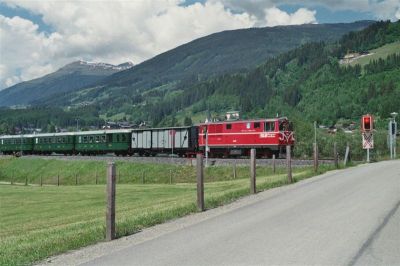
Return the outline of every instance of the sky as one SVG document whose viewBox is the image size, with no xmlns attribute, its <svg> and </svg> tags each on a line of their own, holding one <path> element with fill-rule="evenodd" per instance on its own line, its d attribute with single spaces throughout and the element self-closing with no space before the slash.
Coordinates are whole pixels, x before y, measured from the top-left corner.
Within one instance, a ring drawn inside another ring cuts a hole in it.
<svg viewBox="0 0 400 266">
<path fill-rule="evenodd" d="M 34 79 L 55 71 L 66 64 L 79 60 L 117 64 L 129 61 L 137 64 L 154 56 L 200 37 L 217 32 L 242 28 L 318 23 L 352 22 L 359 20 L 400 20 L 400 0 L 259 0 L 75 0 L 0 0 L 0 90 L 20 82 Z"/>
</svg>

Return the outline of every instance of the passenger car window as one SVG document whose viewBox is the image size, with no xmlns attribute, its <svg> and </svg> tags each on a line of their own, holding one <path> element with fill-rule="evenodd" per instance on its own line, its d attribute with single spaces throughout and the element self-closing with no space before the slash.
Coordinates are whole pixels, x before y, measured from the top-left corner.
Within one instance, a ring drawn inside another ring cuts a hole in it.
<svg viewBox="0 0 400 266">
<path fill-rule="evenodd" d="M 249 122 L 247 123 L 246 124 L 246 129 L 250 129 L 251 127 L 251 123 Z"/>
<path fill-rule="evenodd" d="M 254 124 L 254 128 L 260 128 L 260 122 L 255 122 Z"/>
<path fill-rule="evenodd" d="M 232 128 L 232 124 L 226 124 L 226 129 L 229 130 Z"/>
</svg>

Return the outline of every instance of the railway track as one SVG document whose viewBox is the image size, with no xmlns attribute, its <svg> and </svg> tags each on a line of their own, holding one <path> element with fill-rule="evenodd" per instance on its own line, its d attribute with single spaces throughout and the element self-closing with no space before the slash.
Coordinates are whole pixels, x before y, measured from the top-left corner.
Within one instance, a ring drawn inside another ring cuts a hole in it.
<svg viewBox="0 0 400 266">
<path fill-rule="evenodd" d="M 82 156 L 79 155 L 75 156 L 53 155 L 26 155 L 22 158 L 36 158 L 47 159 L 70 160 L 104 161 L 122 161 L 126 162 L 149 163 L 175 164 L 178 165 L 195 165 L 197 159 L 193 158 L 185 158 L 164 156 L 146 157 L 133 156 L 131 157 L 121 157 L 113 155 Z M 231 158 L 227 159 L 215 158 L 208 158 L 208 165 L 223 166 L 227 166 L 231 165 L 236 162 L 237 165 L 249 165 L 249 158 Z M 297 167 L 302 166 L 308 166 L 313 165 L 313 160 L 296 159 L 292 159 L 292 165 Z M 257 165 L 264 166 L 273 165 L 273 159 L 257 159 Z M 286 159 L 276 159 L 276 166 L 286 166 Z M 318 161 L 321 164 L 332 164 L 334 163 L 332 159 L 323 159 Z M 12 157 L 10 156 L 0 155 L 0 157 Z"/>
</svg>

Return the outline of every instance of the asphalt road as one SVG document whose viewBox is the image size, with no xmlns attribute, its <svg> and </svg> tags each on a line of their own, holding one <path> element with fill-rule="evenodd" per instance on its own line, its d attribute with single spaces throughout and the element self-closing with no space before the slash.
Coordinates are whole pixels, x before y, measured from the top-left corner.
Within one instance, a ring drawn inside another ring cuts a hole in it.
<svg viewBox="0 0 400 266">
<path fill-rule="evenodd" d="M 272 265 L 400 265 L 400 160 L 369 164 L 333 172 L 280 189 L 259 193 L 258 199 L 250 203 L 193 224 L 183 226 L 179 229 L 150 239 L 127 245 L 123 248 L 107 252 L 96 258 L 90 259 L 83 265 Z"/>
</svg>

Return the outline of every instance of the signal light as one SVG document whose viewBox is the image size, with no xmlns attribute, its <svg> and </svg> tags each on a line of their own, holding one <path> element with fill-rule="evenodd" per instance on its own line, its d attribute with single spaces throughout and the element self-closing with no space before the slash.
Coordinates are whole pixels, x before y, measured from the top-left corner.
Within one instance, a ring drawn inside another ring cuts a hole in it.
<svg viewBox="0 0 400 266">
<path fill-rule="evenodd" d="M 373 128 L 373 119 L 371 115 L 364 115 L 362 118 L 362 131 L 367 132 L 372 130 Z"/>
</svg>

